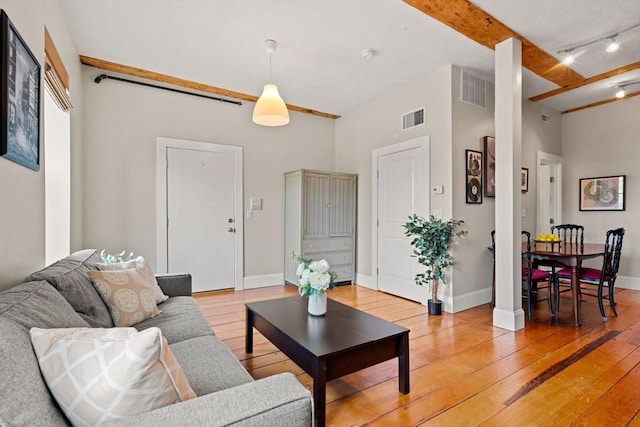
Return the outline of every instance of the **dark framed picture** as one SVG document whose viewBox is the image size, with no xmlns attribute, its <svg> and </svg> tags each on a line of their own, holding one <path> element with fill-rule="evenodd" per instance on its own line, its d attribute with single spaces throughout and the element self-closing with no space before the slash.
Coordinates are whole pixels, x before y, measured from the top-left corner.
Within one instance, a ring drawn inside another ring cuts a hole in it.
<svg viewBox="0 0 640 427">
<path fill-rule="evenodd" d="M 1 60 L 0 81 L 0 155 L 35 171 L 39 171 L 40 91 L 40 65 L 8 17 L 3 9 L 0 13 L 0 56 Z"/>
<path fill-rule="evenodd" d="M 465 150 L 466 168 L 466 203 L 471 204 L 482 204 L 482 152 L 470 150 Z"/>
<path fill-rule="evenodd" d="M 495 155 L 496 151 L 495 142 L 495 138 L 490 136 L 484 136 L 484 154 L 485 158 L 484 167 L 484 175 L 485 179 L 484 192 L 485 196 L 490 197 L 495 197 Z"/>
<path fill-rule="evenodd" d="M 529 169 L 527 168 L 521 168 L 521 191 L 524 192 L 528 192 L 529 173 Z"/>
<path fill-rule="evenodd" d="M 590 178 L 581 178 L 579 181 L 579 211 L 625 211 L 625 181 L 626 175 Z"/>
</svg>

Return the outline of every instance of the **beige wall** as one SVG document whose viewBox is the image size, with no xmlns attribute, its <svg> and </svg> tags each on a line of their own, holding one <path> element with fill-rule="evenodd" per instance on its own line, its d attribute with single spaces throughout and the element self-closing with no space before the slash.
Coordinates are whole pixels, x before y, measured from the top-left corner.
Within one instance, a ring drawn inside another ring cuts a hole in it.
<svg viewBox="0 0 640 427">
<path fill-rule="evenodd" d="M 156 253 L 155 194 L 156 178 L 155 169 L 156 137 L 160 136 L 239 146 L 243 147 L 244 163 L 245 213 L 249 197 L 263 197 L 263 211 L 253 211 L 252 218 L 244 218 L 245 240 L 245 277 L 283 273 L 284 172 L 300 168 L 334 170 L 334 120 L 291 112 L 291 124 L 280 128 L 268 128 L 252 124 L 251 117 L 254 103 L 245 103 L 241 106 L 110 80 L 97 84 L 93 80 L 102 70 L 84 66 L 83 71 L 85 109 L 84 244 L 88 247 L 105 248 L 109 251 L 127 250 L 145 256 L 155 268 Z"/>
<path fill-rule="evenodd" d="M 40 171 L 36 172 L 0 157 L 0 289 L 6 288 L 18 283 L 31 272 L 44 266 L 45 240 L 44 225 L 45 221 L 44 202 L 44 153 L 46 149 L 46 142 L 43 137 L 43 94 L 44 83 L 41 79 Z M 80 81 L 80 65 L 77 52 L 68 30 L 61 6 L 58 1 L 35 1 L 1 0 L 0 6 L 7 14 L 37 59 L 42 67 L 44 63 L 44 29 L 46 25 L 69 73 L 72 101 L 75 107 L 71 113 L 72 173 L 80 177 L 82 172 L 80 159 L 82 134 L 82 93 Z M 77 181 L 72 184 L 72 229 L 71 246 L 76 249 L 82 245 L 81 224 L 82 217 L 80 191 L 81 181 Z"/>
<path fill-rule="evenodd" d="M 563 192 L 564 197 L 563 212 L 564 221 L 585 225 L 585 241 L 603 242 L 606 230 L 623 226 L 626 230 L 620 269 L 617 285 L 640 289 L 640 189 L 640 96 L 620 101 L 563 115 L 563 141 L 562 154 L 565 164 L 564 169 Z M 578 204 L 579 179 L 584 178 L 614 175 L 626 175 L 626 211 L 580 212 Z"/>
<path fill-rule="evenodd" d="M 358 280 L 369 285 L 374 283 L 371 270 L 372 251 L 371 204 L 371 153 L 373 149 L 429 134 L 431 145 L 430 174 L 431 186 L 444 185 L 444 195 L 430 195 L 431 210 L 441 209 L 445 218 L 464 219 L 469 233 L 453 251 L 457 261 L 445 290 L 447 309 L 457 311 L 489 301 L 491 286 L 491 256 L 487 248 L 490 244 L 490 232 L 494 227 L 494 199 L 484 197 L 482 205 L 465 204 L 465 149 L 483 151 L 483 136 L 494 135 L 494 86 L 490 82 L 487 87 L 487 106 L 483 109 L 460 101 L 460 67 L 449 66 L 346 115 L 336 123 L 336 170 L 359 173 L 358 218 L 358 249 L 357 264 Z M 527 209 L 527 217 L 523 219 L 523 229 L 535 230 L 536 180 L 535 166 L 537 150 L 560 155 L 561 139 L 561 123 L 560 114 L 523 100 L 523 166 L 529 168 L 529 192 L 523 195 L 523 204 Z M 426 107 L 426 125 L 403 132 L 399 129 L 401 115 L 422 106 Z M 542 122 L 541 117 L 543 113 L 552 117 L 551 123 Z"/>
<path fill-rule="evenodd" d="M 442 185 L 446 188 L 443 195 L 430 197 L 431 210 L 440 209 L 445 217 L 451 216 L 452 195 L 450 190 L 452 181 L 451 164 L 451 67 L 447 66 L 431 75 L 412 83 L 344 116 L 336 122 L 336 171 L 358 173 L 358 208 L 357 271 L 360 281 L 370 284 L 373 279 L 371 270 L 372 258 L 372 179 L 371 174 L 372 150 L 378 148 L 426 135 L 430 135 L 430 151 L 431 161 L 430 179 L 432 185 Z M 403 114 L 425 106 L 425 125 L 410 129 L 406 131 L 401 131 L 401 118 Z"/>
</svg>

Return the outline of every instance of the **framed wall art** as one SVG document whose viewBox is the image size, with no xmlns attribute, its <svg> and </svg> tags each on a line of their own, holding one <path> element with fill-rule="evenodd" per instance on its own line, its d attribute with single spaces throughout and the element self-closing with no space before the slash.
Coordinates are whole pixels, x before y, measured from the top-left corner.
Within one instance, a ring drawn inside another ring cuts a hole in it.
<svg viewBox="0 0 640 427">
<path fill-rule="evenodd" d="M 579 181 L 579 211 L 625 211 L 625 181 L 626 175 L 590 178 L 581 178 Z"/>
<path fill-rule="evenodd" d="M 0 83 L 0 156 L 37 171 L 39 170 L 40 94 L 40 65 L 10 20 L 3 9 L 0 13 L 0 54 L 1 58 Z"/>
<path fill-rule="evenodd" d="M 485 159 L 484 166 L 484 194 L 488 197 L 495 197 L 495 138 L 490 136 L 484 136 L 484 155 Z"/>
<path fill-rule="evenodd" d="M 524 192 L 528 192 L 529 170 L 528 168 L 521 168 L 521 191 Z"/>
<path fill-rule="evenodd" d="M 482 204 L 482 152 L 470 150 L 465 150 L 466 166 L 466 203 L 471 204 Z"/>
</svg>

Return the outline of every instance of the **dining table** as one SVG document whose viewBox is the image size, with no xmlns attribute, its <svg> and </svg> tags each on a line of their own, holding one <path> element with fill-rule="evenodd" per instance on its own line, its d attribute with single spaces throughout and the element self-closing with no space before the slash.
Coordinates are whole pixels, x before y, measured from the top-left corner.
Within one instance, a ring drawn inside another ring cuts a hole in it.
<svg viewBox="0 0 640 427">
<path fill-rule="evenodd" d="M 531 247 L 531 254 L 532 260 L 537 261 L 549 260 L 558 262 L 566 266 L 571 269 L 571 290 L 573 302 L 573 326 L 580 326 L 580 303 L 579 280 L 579 269 L 583 261 L 589 259 L 604 256 L 605 250 L 605 245 L 601 243 L 582 243 L 548 242 L 534 241 Z M 523 251 L 526 251 L 526 241 L 523 244 Z M 554 317 L 558 318 L 558 313 L 556 312 Z"/>
</svg>

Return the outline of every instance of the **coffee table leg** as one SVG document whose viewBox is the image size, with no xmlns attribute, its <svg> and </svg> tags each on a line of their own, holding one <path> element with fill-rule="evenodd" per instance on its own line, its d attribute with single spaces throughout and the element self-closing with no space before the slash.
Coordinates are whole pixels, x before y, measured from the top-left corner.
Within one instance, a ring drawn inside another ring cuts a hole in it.
<svg viewBox="0 0 640 427">
<path fill-rule="evenodd" d="M 246 353 L 253 353 L 253 336 L 254 314 L 252 311 L 247 308 L 246 313 L 246 326 L 245 345 Z"/>
<path fill-rule="evenodd" d="M 317 427 L 324 427 L 326 423 L 326 361 L 322 360 L 317 360 L 314 362 L 313 383 L 314 415 L 314 425 Z"/>
<path fill-rule="evenodd" d="M 410 379 L 409 372 L 410 374 L 409 357 L 409 340 L 408 333 L 404 333 L 398 340 L 397 343 L 398 347 L 399 381 L 399 391 L 404 394 L 408 394 L 410 391 Z"/>
</svg>

